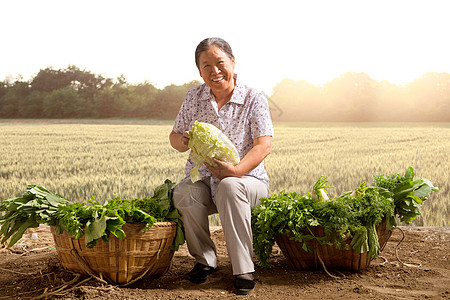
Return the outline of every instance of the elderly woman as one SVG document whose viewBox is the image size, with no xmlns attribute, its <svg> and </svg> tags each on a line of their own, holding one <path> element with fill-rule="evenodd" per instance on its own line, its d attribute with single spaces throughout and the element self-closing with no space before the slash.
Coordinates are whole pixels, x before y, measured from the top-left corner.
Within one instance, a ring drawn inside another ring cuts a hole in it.
<svg viewBox="0 0 450 300">
<path fill-rule="evenodd" d="M 199 43 L 195 52 L 195 61 L 204 83 L 188 92 L 177 116 L 169 137 L 172 147 L 181 152 L 188 151 L 189 132 L 196 121 L 213 124 L 229 137 L 237 149 L 241 160 L 236 166 L 216 160 L 217 168 L 205 163 L 199 170 L 202 180 L 192 183 L 189 175 L 194 163 L 188 158 L 186 166 L 186 178 L 175 186 L 173 198 L 174 203 L 182 215 L 188 249 L 190 253 L 195 259 L 195 264 L 188 277 L 192 283 L 202 283 L 207 280 L 207 276 L 214 272 L 217 266 L 216 248 L 210 237 L 208 215 L 218 213 L 220 218 L 233 271 L 235 289 L 238 294 L 247 294 L 254 289 L 254 265 L 252 259 L 253 252 L 251 222 L 251 211 L 259 202 L 259 198 L 269 196 L 269 181 L 264 165 L 264 159 L 270 153 L 273 133 L 273 129 L 267 100 L 264 94 L 241 83 L 234 72 L 235 58 L 228 43 L 221 38 L 208 38 Z"/>
</svg>

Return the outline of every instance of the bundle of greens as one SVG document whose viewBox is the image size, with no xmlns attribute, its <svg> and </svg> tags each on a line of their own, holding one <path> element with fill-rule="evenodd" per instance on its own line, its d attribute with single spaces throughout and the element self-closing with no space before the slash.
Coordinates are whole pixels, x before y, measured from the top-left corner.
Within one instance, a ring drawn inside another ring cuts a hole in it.
<svg viewBox="0 0 450 300">
<path fill-rule="evenodd" d="M 42 224 L 55 225 L 56 221 L 55 216 L 59 207 L 69 205 L 70 201 L 59 195 L 51 192 L 40 186 L 34 185 L 28 185 L 26 192 L 22 197 L 17 197 L 5 200 L 0 203 L 0 212 L 6 212 L 0 219 L 0 223 L 1 227 L 0 232 L 1 243 L 4 244 L 9 240 L 9 247 L 13 246 L 23 235 L 26 229 L 31 228 L 35 228 Z"/>
<path fill-rule="evenodd" d="M 439 189 L 432 184 L 430 180 L 423 178 L 418 178 L 414 179 L 414 170 L 410 166 L 402 177 L 400 174 L 393 174 L 385 175 L 381 174 L 374 177 L 374 186 L 378 187 L 384 192 L 386 196 L 393 199 L 395 206 L 395 213 L 403 223 L 409 224 L 419 215 L 422 202 L 428 199 L 428 195 L 433 191 L 438 191 Z"/>
<path fill-rule="evenodd" d="M 173 207 L 172 196 L 173 188 L 175 184 L 168 179 L 162 184 L 156 188 L 154 194 L 151 198 L 125 200 L 118 197 L 103 203 L 90 199 L 87 203 L 72 203 L 61 196 L 50 192 L 41 187 L 29 186 L 26 194 L 22 197 L 5 200 L 0 207 L 0 211 L 8 211 L 6 215 L 0 218 L 2 242 L 3 244 L 13 235 L 9 243 L 10 248 L 20 239 L 27 228 L 38 227 L 41 223 L 56 227 L 56 233 L 59 234 L 65 231 L 70 235 L 78 239 L 84 236 L 86 245 L 90 248 L 94 247 L 100 238 L 105 241 L 109 241 L 110 233 L 120 239 L 126 238 L 122 226 L 126 223 L 145 224 L 144 230 L 148 230 L 156 222 L 175 221 L 177 225 L 177 231 L 174 243 L 171 247 L 175 251 L 184 241 L 184 234 L 179 212 Z"/>
<path fill-rule="evenodd" d="M 292 236 L 295 241 L 302 242 L 315 238 L 307 233 L 303 232 L 309 228 L 320 225 L 313 213 L 314 209 L 313 206 L 315 201 L 311 198 L 309 194 L 304 195 L 294 192 L 284 192 L 260 199 L 261 203 L 252 211 L 252 218 L 253 246 L 255 254 L 258 257 L 259 265 L 269 267 L 268 261 L 277 235 L 284 234 Z M 308 250 L 306 243 L 303 243 L 303 249 Z"/>
<path fill-rule="evenodd" d="M 378 188 L 366 185 L 366 183 L 363 183 L 350 194 L 346 192 L 337 198 L 335 202 L 341 202 L 345 204 L 353 214 L 354 227 L 350 231 L 352 235 L 351 246 L 358 253 L 368 252 L 369 257 L 376 258 L 381 252 L 376 230 L 376 226 L 382 222 L 384 217 L 386 221 L 386 227 L 389 231 L 395 223 L 394 214 L 394 204 L 391 199 L 383 196 L 380 192 Z M 325 233 L 332 234 L 330 231 Z M 325 219 L 331 219 L 331 217 Z"/>
<path fill-rule="evenodd" d="M 261 203 L 252 211 L 252 223 L 254 250 L 261 266 L 269 266 L 268 261 L 277 235 L 285 235 L 302 244 L 302 248 L 306 251 L 313 252 L 314 248 L 308 245 L 308 241 L 315 240 L 321 244 L 333 246 L 339 249 L 348 249 L 349 245 L 345 242 L 351 238 L 350 246 L 358 253 L 368 252 L 369 257 L 376 258 L 380 253 L 380 247 L 375 227 L 384 219 L 388 230 L 396 225 L 394 216 L 397 214 L 405 220 L 411 216 L 411 212 L 404 213 L 406 204 L 419 201 L 416 197 L 424 197 L 436 189 L 427 179 L 412 180 L 412 168 L 409 168 L 406 176 L 376 176 L 376 185 L 369 186 L 364 181 L 355 190 L 346 192 L 335 198 L 327 200 L 325 188 L 332 188 L 327 184 L 327 176 L 321 176 L 314 185 L 311 193 L 303 194 L 283 191 L 276 195 L 260 199 Z M 322 226 L 326 236 L 314 236 L 312 228 L 317 226 Z M 414 214 L 418 214 L 418 207 L 414 205 Z"/>
<path fill-rule="evenodd" d="M 332 245 L 339 249 L 348 249 L 347 239 L 352 238 L 351 247 L 358 253 L 369 251 L 369 257 L 375 257 L 381 252 L 375 227 L 386 217 L 392 225 L 394 210 L 393 202 L 380 195 L 377 189 L 362 183 L 354 193 L 346 193 L 337 198 L 324 202 L 313 199 L 310 193 L 304 194 L 282 192 L 277 195 L 261 199 L 261 204 L 252 211 L 252 225 L 254 237 L 254 245 L 255 253 L 259 260 L 260 265 L 269 266 L 268 261 L 277 235 L 281 234 L 289 236 L 292 240 L 302 243 L 302 249 L 311 252 L 315 249 L 305 243 L 315 238 L 320 244 Z M 321 237 L 314 236 L 311 227 L 322 226 L 326 235 Z"/>
</svg>

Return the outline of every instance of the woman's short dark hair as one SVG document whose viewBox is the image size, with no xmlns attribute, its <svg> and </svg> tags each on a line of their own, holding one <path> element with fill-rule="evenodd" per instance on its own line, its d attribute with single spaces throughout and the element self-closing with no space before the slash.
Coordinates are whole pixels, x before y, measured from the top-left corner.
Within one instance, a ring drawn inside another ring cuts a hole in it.
<svg viewBox="0 0 450 300">
<path fill-rule="evenodd" d="M 230 45 L 224 40 L 220 38 L 214 37 L 210 38 L 207 38 L 200 42 L 197 47 L 195 51 L 195 60 L 197 68 L 199 68 L 199 57 L 201 52 L 208 50 L 213 46 L 219 47 L 221 49 L 232 59 L 234 58 Z"/>
</svg>

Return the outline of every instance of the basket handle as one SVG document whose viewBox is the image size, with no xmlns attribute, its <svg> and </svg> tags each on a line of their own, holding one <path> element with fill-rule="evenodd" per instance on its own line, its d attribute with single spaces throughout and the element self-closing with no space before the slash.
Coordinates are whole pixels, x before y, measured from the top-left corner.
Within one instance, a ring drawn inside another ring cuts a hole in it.
<svg viewBox="0 0 450 300">
<path fill-rule="evenodd" d="M 319 252 L 319 248 L 317 246 L 318 242 L 315 238 L 314 240 L 314 247 L 315 249 L 314 254 L 317 259 L 318 257 L 318 259 L 322 266 L 325 272 L 331 277 L 337 279 L 341 279 L 338 277 L 333 275 L 327 270 L 326 266 L 321 257 Z M 317 265 L 317 262 L 316 263 Z"/>
<path fill-rule="evenodd" d="M 153 262 L 147 269 L 146 271 L 141 274 L 141 275 L 130 281 L 124 284 L 119 285 L 120 287 L 124 287 L 130 285 L 135 282 L 139 280 L 144 277 L 147 273 L 155 267 L 156 263 L 159 259 L 161 249 L 159 248 L 157 253 L 156 258 Z"/>
<path fill-rule="evenodd" d="M 87 273 L 94 278 L 101 282 L 105 284 L 107 284 L 107 282 L 101 278 L 101 272 L 98 277 L 95 272 L 90 268 L 84 260 L 79 254 L 75 247 L 72 247 L 70 254 L 71 254 L 73 258 L 75 258 L 86 273 Z"/>
</svg>

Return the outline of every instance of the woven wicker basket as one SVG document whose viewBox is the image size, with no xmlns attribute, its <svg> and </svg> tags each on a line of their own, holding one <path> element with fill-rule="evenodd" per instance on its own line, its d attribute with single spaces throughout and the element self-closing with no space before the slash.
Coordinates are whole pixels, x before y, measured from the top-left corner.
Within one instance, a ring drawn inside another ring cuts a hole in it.
<svg viewBox="0 0 450 300">
<path fill-rule="evenodd" d="M 85 244 L 84 238 L 76 239 L 70 236 L 66 232 L 56 235 L 56 228 L 52 225 L 51 230 L 60 262 L 65 269 L 78 273 L 93 275 L 101 278 L 105 278 L 110 281 L 117 284 L 129 284 L 145 276 L 162 276 L 167 272 L 170 266 L 174 253 L 169 247 L 173 242 L 176 232 L 176 222 L 160 222 L 155 224 L 147 231 L 140 230 L 145 226 L 141 224 L 124 224 L 122 228 L 126 234 L 126 238 L 119 239 L 111 235 L 108 243 L 98 239 L 97 245 L 92 248 L 87 248 Z"/>
<path fill-rule="evenodd" d="M 285 235 L 278 235 L 275 240 L 286 258 L 290 266 L 297 270 L 310 269 L 326 268 L 330 269 L 341 268 L 354 271 L 359 271 L 368 267 L 372 259 L 368 256 L 367 252 L 362 253 L 358 253 L 353 250 L 350 244 L 351 238 L 346 241 L 349 246 L 349 250 L 341 250 L 331 246 L 319 244 L 315 239 L 305 243 L 315 248 L 314 252 L 308 252 L 302 249 L 302 243 L 291 240 Z M 380 249 L 383 250 L 392 233 L 392 230 L 387 230 L 385 219 L 377 226 L 377 234 L 379 239 Z M 320 237 L 325 235 L 323 227 L 320 226 L 311 228 L 311 230 L 315 236 Z"/>
</svg>

